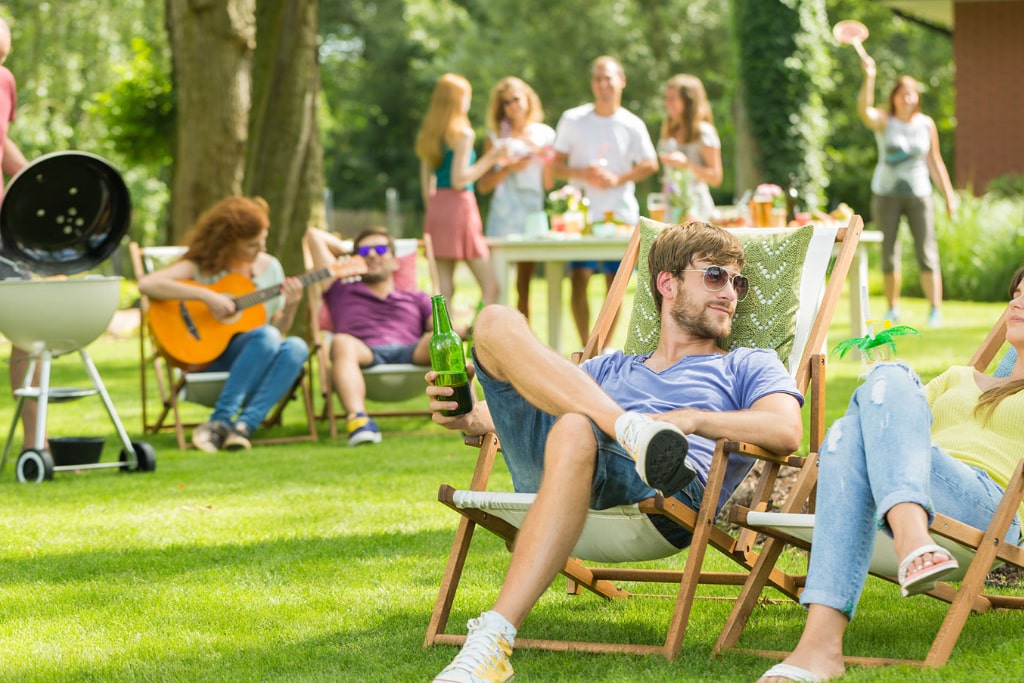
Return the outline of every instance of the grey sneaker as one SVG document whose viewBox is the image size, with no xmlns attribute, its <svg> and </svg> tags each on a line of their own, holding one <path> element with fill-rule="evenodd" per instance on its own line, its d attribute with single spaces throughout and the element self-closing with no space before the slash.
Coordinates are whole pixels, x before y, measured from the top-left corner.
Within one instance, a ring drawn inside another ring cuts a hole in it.
<svg viewBox="0 0 1024 683">
<path fill-rule="evenodd" d="M 509 659 L 512 651 L 512 641 L 500 624 L 495 622 L 495 615 L 485 612 L 478 618 L 469 621 L 467 639 L 459 653 L 448 666 L 433 679 L 433 683 L 505 683 L 512 680 L 514 675 Z"/>
<path fill-rule="evenodd" d="M 208 453 L 216 453 L 223 445 L 226 437 L 230 428 L 227 424 L 219 421 L 210 421 L 198 425 L 193 432 L 191 439 L 194 446 L 198 449 Z"/>
<path fill-rule="evenodd" d="M 627 412 L 616 420 L 615 427 L 617 440 L 635 461 L 636 470 L 643 481 L 661 492 L 663 496 L 671 496 L 686 487 L 696 477 L 696 472 L 686 460 L 689 444 L 682 431 L 667 422 L 653 420 L 639 413 Z"/>
<path fill-rule="evenodd" d="M 244 423 L 238 422 L 228 431 L 223 443 L 223 448 L 230 451 L 241 450 L 251 450 L 250 434 L 248 428 Z"/>
</svg>

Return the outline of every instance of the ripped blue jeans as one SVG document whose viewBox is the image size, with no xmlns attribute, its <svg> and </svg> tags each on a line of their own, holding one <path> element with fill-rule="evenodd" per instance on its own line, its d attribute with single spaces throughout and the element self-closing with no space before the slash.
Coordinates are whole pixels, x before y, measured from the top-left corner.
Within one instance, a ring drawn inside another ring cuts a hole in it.
<svg viewBox="0 0 1024 683">
<path fill-rule="evenodd" d="M 932 415 L 919 376 L 902 363 L 885 363 L 877 366 L 854 392 L 845 415 L 832 425 L 820 450 L 816 519 L 807 581 L 800 603 L 828 605 L 852 619 L 867 576 L 877 529 L 891 535 L 884 517 L 896 503 L 916 502 L 927 510 L 930 522 L 936 511 L 975 527 L 986 529 L 1004 491 L 985 472 L 960 462 L 931 442 Z M 1015 518 L 1005 538 L 1016 545 L 1020 539 L 1020 521 Z"/>
</svg>

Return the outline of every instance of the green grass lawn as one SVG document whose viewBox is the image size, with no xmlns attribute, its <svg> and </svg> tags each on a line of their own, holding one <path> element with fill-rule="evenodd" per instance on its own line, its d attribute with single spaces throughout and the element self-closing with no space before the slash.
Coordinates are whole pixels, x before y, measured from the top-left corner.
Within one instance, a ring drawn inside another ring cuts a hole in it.
<svg viewBox="0 0 1024 683">
<path fill-rule="evenodd" d="M 422 649 L 422 642 L 458 517 L 436 502 L 438 484 L 467 485 L 475 457 L 459 438 L 417 418 L 389 418 L 380 422 L 386 436 L 381 446 L 352 449 L 325 436 L 319 443 L 258 448 L 250 453 L 206 454 L 175 449 L 171 434 L 147 438 L 157 452 L 157 471 L 143 474 L 104 470 L 59 473 L 42 485 L 17 484 L 10 463 L 0 478 L 0 681 L 428 681 L 456 652 L 451 646 Z M 695 606 L 681 656 L 671 663 L 655 657 L 517 651 L 513 659 L 519 681 L 753 681 L 771 662 L 735 652 L 715 661 L 709 651 L 730 608 L 725 601 L 701 601 Z M 655 641 L 668 620 L 670 601 L 651 599 L 606 603 L 588 595 L 569 597 L 560 581 L 541 600 L 522 630 L 524 637 L 617 637 Z M 972 616 L 948 667 L 933 673 L 905 667 L 851 670 L 848 681 L 1005 680 L 1021 669 L 1024 622 L 1016 613 Z M 902 600 L 894 586 L 871 580 L 848 638 L 850 654 L 922 657 L 944 613 L 941 605 L 925 598 Z M 1002 306 L 949 302 L 942 330 L 925 330 L 925 302 L 906 300 L 906 323 L 919 326 L 923 336 L 901 341 L 899 352 L 929 378 L 953 362 L 966 362 Z M 135 340 L 102 340 L 89 347 L 128 431 L 139 439 L 138 359 Z M 480 532 L 453 614 L 454 630 L 491 604 L 506 566 L 507 554 L 497 539 Z M 112 427 L 97 398 L 50 405 L 50 435 L 110 435 L 104 460 L 117 459 Z M 804 621 L 800 607 L 783 603 L 757 609 L 743 638 L 745 648 L 790 648 Z M 841 414 L 861 368 L 857 362 L 833 359 L 829 366 L 828 421 Z M 54 363 L 54 386 L 81 385 L 85 376 L 73 355 Z M 845 304 L 838 310 L 829 345 L 849 335 Z M 8 397 L 0 402 L 0 426 L 9 427 L 14 407 Z M 286 414 L 286 430 L 300 431 L 296 405 Z M 507 472 L 500 467 L 493 487 L 510 488 Z M 535 282 L 535 304 L 544 304 L 543 281 Z M 681 568 L 685 554 L 661 564 Z"/>
</svg>

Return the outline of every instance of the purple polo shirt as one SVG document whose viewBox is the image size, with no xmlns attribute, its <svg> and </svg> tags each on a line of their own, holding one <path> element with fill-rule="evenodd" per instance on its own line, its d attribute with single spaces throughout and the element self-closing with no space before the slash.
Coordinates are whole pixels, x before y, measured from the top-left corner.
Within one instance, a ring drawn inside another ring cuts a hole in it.
<svg viewBox="0 0 1024 683">
<path fill-rule="evenodd" d="M 361 282 L 346 283 L 336 280 L 322 296 L 330 314 L 334 332 L 351 334 L 371 347 L 395 344 L 407 345 L 416 343 L 431 324 L 432 314 L 430 298 L 425 292 L 394 289 L 385 299 L 381 299 Z"/>
</svg>

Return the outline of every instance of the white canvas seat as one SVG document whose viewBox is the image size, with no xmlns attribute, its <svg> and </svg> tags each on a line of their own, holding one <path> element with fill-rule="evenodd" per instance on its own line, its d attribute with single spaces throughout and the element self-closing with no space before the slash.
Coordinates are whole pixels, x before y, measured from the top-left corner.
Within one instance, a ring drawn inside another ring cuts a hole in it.
<svg viewBox="0 0 1024 683">
<path fill-rule="evenodd" d="M 603 510 L 591 510 L 588 515 L 583 532 L 573 551 L 572 556 L 596 562 L 611 563 L 660 559 L 676 554 L 679 550 L 658 533 L 647 514 L 641 512 L 637 504 L 617 506 Z M 530 493 L 490 492 L 460 490 L 453 492 L 452 503 L 459 508 L 477 508 L 503 520 L 518 529 L 537 494 Z"/>
<path fill-rule="evenodd" d="M 815 514 L 806 513 L 788 513 L 748 511 L 744 517 L 744 526 L 762 533 L 768 533 L 809 547 L 813 536 Z M 899 562 L 892 539 L 879 530 L 876 535 L 870 566 L 870 572 L 875 575 L 896 582 L 897 578 Z M 940 536 L 936 540 L 937 544 L 945 548 L 956 558 L 960 565 L 959 570 L 947 577 L 947 581 L 958 581 L 962 579 L 975 555 L 974 549 L 951 539 Z M 1002 562 L 996 562 L 993 566 L 999 566 Z"/>
</svg>

